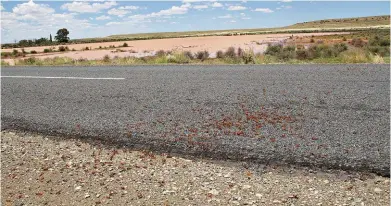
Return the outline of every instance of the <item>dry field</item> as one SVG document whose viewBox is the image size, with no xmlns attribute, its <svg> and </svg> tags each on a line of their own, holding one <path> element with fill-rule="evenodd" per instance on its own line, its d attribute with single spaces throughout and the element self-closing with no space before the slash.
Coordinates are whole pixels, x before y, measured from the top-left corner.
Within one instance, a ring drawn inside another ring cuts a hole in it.
<svg viewBox="0 0 391 206">
<path fill-rule="evenodd" d="M 303 37 L 318 36 L 342 34 L 348 34 L 348 32 L 330 32 L 326 33 L 308 33 L 286 34 L 271 34 L 255 35 L 233 36 L 219 36 L 197 37 L 166 39 L 139 40 L 137 41 L 125 41 L 129 46 L 127 47 L 121 47 L 125 42 L 108 42 L 83 44 L 65 45 L 63 46 L 68 46 L 70 50 L 77 50 L 75 51 L 61 52 L 41 53 L 44 49 L 51 48 L 51 46 L 33 47 L 24 48 L 28 52 L 35 50 L 39 54 L 28 54 L 26 57 L 34 56 L 40 59 L 58 57 L 69 57 L 74 59 L 78 59 L 82 58 L 91 60 L 96 59 L 101 59 L 106 55 L 112 57 L 116 56 L 120 57 L 133 56 L 139 57 L 152 55 L 159 50 L 185 50 L 193 52 L 206 50 L 211 54 L 212 58 L 218 50 L 225 50 L 229 47 L 240 47 L 244 49 L 250 49 L 256 52 L 264 52 L 267 46 L 267 43 L 274 42 L 282 42 L 292 36 L 297 37 Z M 10 64 L 13 65 L 14 61 L 13 59 L 3 59 Z M 13 49 L 3 49 L 2 52 L 12 52 Z M 120 47 L 120 51 L 115 48 L 108 48 L 112 45 L 116 47 Z M 90 50 L 83 50 L 88 46 Z M 106 48 L 108 49 L 99 49 L 99 47 Z M 57 45 L 55 49 L 59 49 Z"/>
</svg>

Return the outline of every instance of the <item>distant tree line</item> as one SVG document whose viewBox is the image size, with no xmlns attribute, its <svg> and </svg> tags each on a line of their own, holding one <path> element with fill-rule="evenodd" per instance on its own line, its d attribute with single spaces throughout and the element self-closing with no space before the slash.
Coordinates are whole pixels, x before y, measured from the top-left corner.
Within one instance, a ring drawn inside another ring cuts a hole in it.
<svg viewBox="0 0 391 206">
<path fill-rule="evenodd" d="M 27 40 L 27 39 L 20 40 L 20 41 L 16 43 L 2 44 L 1 48 L 17 48 L 24 47 L 43 46 L 47 46 L 54 45 L 58 44 L 65 43 L 69 42 L 69 36 L 68 38 L 69 32 L 66 28 L 62 28 L 57 31 L 57 35 L 54 37 L 55 41 L 52 40 L 52 35 L 50 34 L 49 38 L 44 38 L 44 37 L 37 39 L 32 39 Z"/>
</svg>

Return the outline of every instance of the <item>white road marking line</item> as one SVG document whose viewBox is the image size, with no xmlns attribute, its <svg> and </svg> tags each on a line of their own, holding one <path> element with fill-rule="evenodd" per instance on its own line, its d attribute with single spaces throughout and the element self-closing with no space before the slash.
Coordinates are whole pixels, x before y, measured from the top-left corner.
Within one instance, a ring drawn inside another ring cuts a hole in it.
<svg viewBox="0 0 391 206">
<path fill-rule="evenodd" d="M 88 80 L 125 80 L 125 78 L 102 78 L 84 77 L 57 77 L 39 76 L 0 76 L 2 78 L 25 78 L 42 79 L 71 79 Z"/>
</svg>

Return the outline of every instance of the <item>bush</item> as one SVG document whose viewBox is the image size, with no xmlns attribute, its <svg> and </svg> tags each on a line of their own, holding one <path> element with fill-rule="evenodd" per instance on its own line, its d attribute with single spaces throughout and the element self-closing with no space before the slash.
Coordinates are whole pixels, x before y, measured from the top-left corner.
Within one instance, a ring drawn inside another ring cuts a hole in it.
<svg viewBox="0 0 391 206">
<path fill-rule="evenodd" d="M 60 45 L 58 50 L 62 52 L 66 51 L 66 47 L 62 46 L 61 47 Z"/>
<path fill-rule="evenodd" d="M 44 53 L 47 53 L 51 51 L 50 49 L 45 48 L 44 51 Z"/>
<path fill-rule="evenodd" d="M 243 49 L 242 49 L 239 47 L 237 51 L 237 56 L 239 57 L 243 57 L 244 53 Z"/>
<path fill-rule="evenodd" d="M 193 58 L 194 60 L 194 56 L 192 52 L 188 51 L 184 51 L 183 54 L 183 55 L 192 60 Z"/>
<path fill-rule="evenodd" d="M 76 51 L 77 50 L 73 48 L 72 51 Z"/>
<path fill-rule="evenodd" d="M 125 43 L 123 43 L 123 47 L 128 47 L 128 45 L 125 41 Z"/>
<path fill-rule="evenodd" d="M 23 60 L 23 63 L 29 65 L 34 65 L 37 61 L 38 60 L 34 57 L 30 57 L 28 58 Z"/>
<path fill-rule="evenodd" d="M 15 56 L 17 56 L 19 52 L 18 50 L 14 49 L 13 50 L 12 54 Z"/>
<path fill-rule="evenodd" d="M 168 63 L 172 63 L 185 64 L 190 63 L 190 59 L 189 56 L 186 55 L 185 52 L 176 52 L 178 53 L 174 53 L 171 57 L 167 59 L 168 61 Z"/>
<path fill-rule="evenodd" d="M 106 54 L 103 58 L 103 62 L 107 63 L 110 62 L 110 56 Z"/>
<path fill-rule="evenodd" d="M 314 43 L 316 41 L 312 38 L 311 37 L 310 43 Z"/>
<path fill-rule="evenodd" d="M 24 54 L 26 54 L 27 53 L 23 47 L 22 52 Z"/>
<path fill-rule="evenodd" d="M 37 54 L 37 51 L 33 50 L 31 50 L 30 53 L 33 54 Z"/>
<path fill-rule="evenodd" d="M 362 47 L 366 44 L 365 43 L 361 38 L 353 38 L 351 42 L 352 45 L 356 47 Z"/>
<path fill-rule="evenodd" d="M 279 59 L 283 60 L 287 60 L 292 59 L 296 57 L 295 46 L 286 46 L 288 47 L 284 47 L 281 52 L 277 55 Z"/>
<path fill-rule="evenodd" d="M 196 54 L 196 58 L 202 61 L 207 60 L 205 59 L 209 58 L 209 52 L 205 50 L 206 51 L 198 51 Z"/>
<path fill-rule="evenodd" d="M 216 58 L 224 58 L 224 54 L 223 51 L 220 50 L 216 52 Z"/>
<path fill-rule="evenodd" d="M 9 52 L 1 52 L 1 57 L 4 58 L 10 57 L 12 54 Z"/>
<path fill-rule="evenodd" d="M 156 56 L 161 57 L 166 55 L 166 52 L 163 50 L 159 50 L 156 52 Z"/>
<path fill-rule="evenodd" d="M 241 57 L 243 60 L 245 64 L 255 64 L 255 53 L 254 55 L 253 51 L 249 50 L 249 51 L 242 52 Z"/>
<path fill-rule="evenodd" d="M 235 48 L 233 47 L 229 47 L 225 53 L 224 54 L 225 57 L 230 58 L 235 58 L 236 57 Z"/>
<path fill-rule="evenodd" d="M 381 46 L 385 46 L 389 47 L 390 45 L 390 40 L 388 39 L 384 39 L 380 41 L 379 45 Z"/>
<path fill-rule="evenodd" d="M 300 60 L 303 60 L 308 59 L 308 52 L 305 50 L 297 50 L 296 53 L 296 58 Z"/>
<path fill-rule="evenodd" d="M 267 55 L 277 56 L 280 52 L 281 53 L 283 46 L 281 44 L 273 45 L 269 44 L 265 52 L 266 56 Z"/>
<path fill-rule="evenodd" d="M 334 51 L 338 54 L 339 54 L 344 51 L 348 50 L 348 46 L 346 44 L 342 43 L 336 43 L 338 44 L 334 44 L 333 47 Z"/>
<path fill-rule="evenodd" d="M 347 41 L 346 37 L 344 37 L 343 36 L 342 41 Z"/>
<path fill-rule="evenodd" d="M 375 54 L 379 55 L 383 57 L 391 55 L 390 54 L 390 49 L 389 47 L 375 46 L 369 46 L 368 45 L 367 50 L 370 52 L 374 54 Z"/>
<path fill-rule="evenodd" d="M 89 47 L 85 47 L 85 50 L 90 50 Z"/>
</svg>

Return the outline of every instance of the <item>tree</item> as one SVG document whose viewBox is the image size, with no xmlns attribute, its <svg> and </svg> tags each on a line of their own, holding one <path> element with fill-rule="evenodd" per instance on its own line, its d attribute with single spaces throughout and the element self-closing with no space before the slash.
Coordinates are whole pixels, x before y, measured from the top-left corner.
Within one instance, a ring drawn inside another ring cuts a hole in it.
<svg viewBox="0 0 391 206">
<path fill-rule="evenodd" d="M 59 42 L 68 42 L 69 38 L 68 36 L 69 32 L 66 28 L 61 28 L 63 29 L 59 29 L 57 32 L 57 36 L 55 36 L 55 39 Z"/>
<path fill-rule="evenodd" d="M 50 33 L 50 42 L 52 42 L 52 35 Z"/>
</svg>

